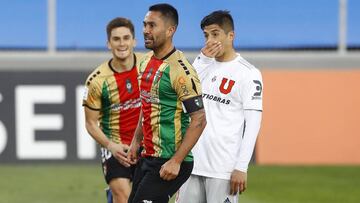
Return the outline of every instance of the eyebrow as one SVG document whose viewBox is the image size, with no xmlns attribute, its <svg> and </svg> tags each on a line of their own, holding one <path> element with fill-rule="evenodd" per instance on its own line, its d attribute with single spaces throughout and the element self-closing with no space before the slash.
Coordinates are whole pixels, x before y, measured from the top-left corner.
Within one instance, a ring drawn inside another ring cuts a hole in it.
<svg viewBox="0 0 360 203">
<path fill-rule="evenodd" d="M 216 28 L 212 29 L 208 31 L 203 30 L 205 31 L 203 31 L 204 34 L 214 32 L 220 32 L 220 29 Z"/>
<path fill-rule="evenodd" d="M 143 21 L 143 24 L 155 24 L 155 21 Z"/>
<path fill-rule="evenodd" d="M 212 29 L 208 32 L 220 32 L 220 29 L 216 28 Z"/>
</svg>

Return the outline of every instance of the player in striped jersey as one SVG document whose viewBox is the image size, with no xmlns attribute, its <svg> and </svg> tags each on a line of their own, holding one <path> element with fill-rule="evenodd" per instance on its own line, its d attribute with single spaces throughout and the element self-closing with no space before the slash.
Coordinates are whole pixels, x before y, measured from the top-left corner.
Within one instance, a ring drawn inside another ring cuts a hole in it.
<svg viewBox="0 0 360 203">
<path fill-rule="evenodd" d="M 153 50 L 145 56 L 139 66 L 140 80 L 140 90 L 143 122 L 139 124 L 129 151 L 129 159 L 131 163 L 137 160 L 137 153 L 141 140 L 143 140 L 144 149 L 134 176 L 134 181 L 129 201 L 134 203 L 143 202 L 165 203 L 190 176 L 193 166 L 193 158 L 190 151 L 198 139 L 206 124 L 205 113 L 203 109 L 201 87 L 197 74 L 182 52 L 176 50 L 172 42 L 172 38 L 178 25 L 178 15 L 176 9 L 168 4 L 157 4 L 150 7 L 145 17 L 143 30 L 146 48 Z"/>
<path fill-rule="evenodd" d="M 125 18 L 114 18 L 107 26 L 108 47 L 112 52 L 113 57 L 96 68 L 87 78 L 83 103 L 86 120 L 86 128 L 89 133 L 101 146 L 101 154 L 103 170 L 106 182 L 108 183 L 112 193 L 113 198 L 108 201 L 116 203 L 126 203 L 131 190 L 130 181 L 132 178 L 134 167 L 130 167 L 126 162 L 126 153 L 128 149 L 138 122 L 141 105 L 137 77 L 137 64 L 140 60 L 140 55 L 133 52 L 136 43 L 134 32 L 134 27 L 131 21 Z"/>
<path fill-rule="evenodd" d="M 204 106 L 208 123 L 198 142 L 193 149 L 194 159 L 194 168 L 191 176 L 181 188 L 177 202 L 182 203 L 195 202 L 220 203 L 238 203 L 238 194 L 245 191 L 247 182 L 247 171 L 261 123 L 262 109 L 262 79 L 260 71 L 250 64 L 235 51 L 233 44 L 235 35 L 233 19 L 228 11 L 216 11 L 203 18 L 201 25 L 205 38 L 206 44 L 202 51 L 193 64 L 199 75 L 203 89 Z"/>
</svg>

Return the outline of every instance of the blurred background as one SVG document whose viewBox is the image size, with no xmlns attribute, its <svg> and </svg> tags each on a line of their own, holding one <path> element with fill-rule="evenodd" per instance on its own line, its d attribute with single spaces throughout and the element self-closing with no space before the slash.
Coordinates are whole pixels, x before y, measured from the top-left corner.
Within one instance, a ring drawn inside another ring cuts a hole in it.
<svg viewBox="0 0 360 203">
<path fill-rule="evenodd" d="M 106 24 L 115 17 L 122 16 L 130 19 L 134 22 L 137 41 L 136 51 L 145 52 L 142 34 L 142 22 L 149 5 L 161 2 L 170 3 L 178 9 L 180 21 L 174 40 L 176 48 L 183 50 L 191 63 L 205 42 L 199 23 L 204 16 L 215 10 L 224 9 L 229 10 L 234 18 L 236 38 L 234 45 L 239 53 L 262 72 L 264 84 L 264 106 L 262 126 L 249 172 L 249 190 L 240 197 L 241 202 L 259 203 L 288 202 L 360 202 L 360 197 L 357 192 L 360 187 L 360 106 L 360 0 L 242 0 L 238 1 L 226 0 L 163 1 L 139 0 L 134 1 L 116 0 L 101 1 L 97 0 L 0 0 L 0 29 L 0 203 L 15 202 L 105 202 L 105 194 L 103 190 L 106 186 L 102 176 L 98 147 L 85 130 L 82 105 L 83 85 L 88 74 L 102 62 L 111 58 L 106 47 Z"/>
</svg>

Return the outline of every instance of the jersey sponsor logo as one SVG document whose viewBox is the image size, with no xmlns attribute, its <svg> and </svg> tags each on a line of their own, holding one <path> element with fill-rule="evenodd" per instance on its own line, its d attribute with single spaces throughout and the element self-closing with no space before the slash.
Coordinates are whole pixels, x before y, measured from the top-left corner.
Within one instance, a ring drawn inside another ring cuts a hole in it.
<svg viewBox="0 0 360 203">
<path fill-rule="evenodd" d="M 210 80 L 213 82 L 215 82 L 217 77 L 215 76 Z"/>
<path fill-rule="evenodd" d="M 186 96 L 190 94 L 186 86 L 184 85 L 181 86 L 183 95 Z"/>
<path fill-rule="evenodd" d="M 235 82 L 234 80 L 230 80 L 229 79 L 227 78 L 223 78 L 221 84 L 219 88 L 220 92 L 224 94 L 227 94 L 231 92 L 233 85 L 234 87 Z M 228 82 L 228 85 L 227 86 L 225 89 L 225 83 L 226 85 Z M 229 81 L 229 84 L 228 81 L 229 80 Z"/>
<path fill-rule="evenodd" d="M 262 98 L 262 85 L 261 81 L 257 80 L 253 80 L 254 84 L 255 82 L 256 87 L 256 91 L 252 97 L 252 100 L 261 100 Z"/>
<path fill-rule="evenodd" d="M 133 91 L 132 85 L 130 79 L 126 79 L 126 88 L 129 94 L 130 92 L 130 95 Z"/>
<path fill-rule="evenodd" d="M 143 203 L 153 203 L 153 201 L 151 200 L 142 200 Z"/>
<path fill-rule="evenodd" d="M 126 101 L 127 102 L 117 104 L 113 104 L 111 105 L 111 109 L 114 111 L 119 111 L 126 110 L 134 108 L 139 108 L 141 105 L 141 99 L 139 98 L 135 99 L 131 99 Z"/>
<path fill-rule="evenodd" d="M 143 99 L 146 103 L 160 103 L 160 98 L 159 100 L 158 96 L 154 95 L 151 95 L 151 93 L 144 90 L 141 90 L 140 96 L 142 100 Z"/>
<path fill-rule="evenodd" d="M 228 99 L 225 99 L 220 97 L 208 94 L 205 94 L 204 92 L 203 97 L 203 98 L 214 101 L 220 103 L 225 104 L 227 105 L 231 103 L 232 102 Z"/>
<path fill-rule="evenodd" d="M 184 96 L 189 95 L 189 92 L 186 86 L 186 81 L 184 77 L 182 76 L 180 76 L 178 80 L 178 84 L 179 83 L 182 90 L 182 92 Z"/>
</svg>

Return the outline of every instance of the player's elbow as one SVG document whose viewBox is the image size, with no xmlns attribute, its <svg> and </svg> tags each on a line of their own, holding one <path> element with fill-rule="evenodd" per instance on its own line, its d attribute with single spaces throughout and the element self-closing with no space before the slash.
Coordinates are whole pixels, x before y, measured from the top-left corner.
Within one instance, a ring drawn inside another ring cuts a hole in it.
<svg viewBox="0 0 360 203">
<path fill-rule="evenodd" d="M 85 127 L 87 131 L 90 135 L 92 135 L 95 129 L 95 125 L 97 124 L 94 124 L 94 122 L 87 120 L 85 122 Z"/>
</svg>

